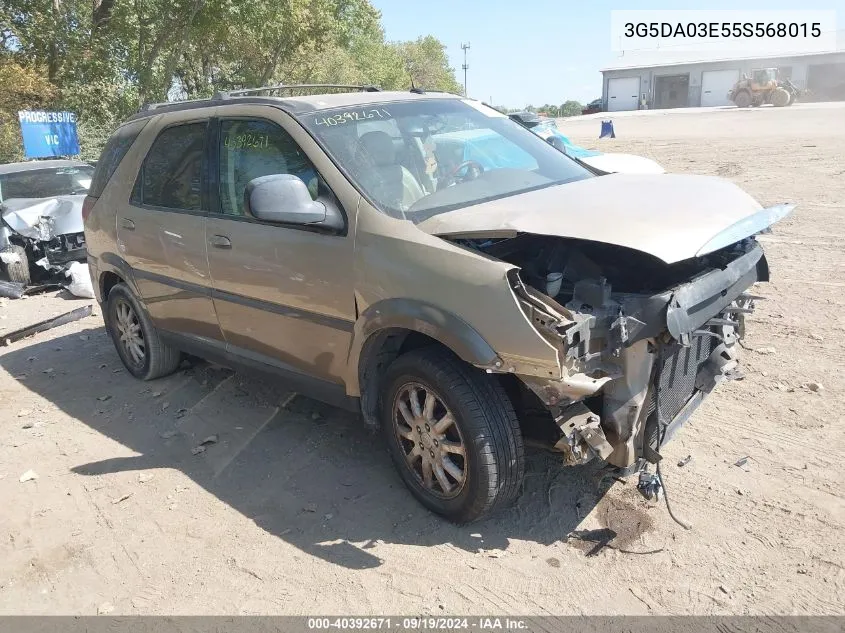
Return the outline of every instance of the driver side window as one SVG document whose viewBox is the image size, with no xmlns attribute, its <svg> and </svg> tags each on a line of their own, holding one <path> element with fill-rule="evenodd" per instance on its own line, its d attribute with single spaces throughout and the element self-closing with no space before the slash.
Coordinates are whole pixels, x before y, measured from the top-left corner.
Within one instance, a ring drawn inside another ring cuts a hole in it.
<svg viewBox="0 0 845 633">
<path fill-rule="evenodd" d="M 258 177 L 279 174 L 289 174 L 298 177 L 307 185 L 312 199 L 316 199 L 318 191 L 318 174 L 312 163 L 290 135 L 278 125 L 269 121 L 254 119 L 232 119 L 221 121 L 221 130 L 219 144 L 219 196 L 222 214 L 242 216 L 246 213 L 244 206 L 244 192 L 248 183 Z"/>
</svg>

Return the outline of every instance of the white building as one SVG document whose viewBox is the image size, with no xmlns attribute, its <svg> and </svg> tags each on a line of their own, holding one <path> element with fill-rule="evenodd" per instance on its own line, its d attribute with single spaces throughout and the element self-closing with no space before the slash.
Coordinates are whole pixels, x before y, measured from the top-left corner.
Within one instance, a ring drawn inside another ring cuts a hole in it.
<svg viewBox="0 0 845 633">
<path fill-rule="evenodd" d="M 790 79 L 797 87 L 810 89 L 813 101 L 845 100 L 845 51 L 834 52 L 702 61 L 679 61 L 671 63 L 643 63 L 642 58 L 630 57 L 622 64 L 602 70 L 603 78 L 602 100 L 605 111 L 635 110 L 645 106 L 649 108 L 665 108 L 731 105 L 726 94 L 743 73 L 750 75 L 755 69 L 778 68 L 782 76 Z"/>
</svg>

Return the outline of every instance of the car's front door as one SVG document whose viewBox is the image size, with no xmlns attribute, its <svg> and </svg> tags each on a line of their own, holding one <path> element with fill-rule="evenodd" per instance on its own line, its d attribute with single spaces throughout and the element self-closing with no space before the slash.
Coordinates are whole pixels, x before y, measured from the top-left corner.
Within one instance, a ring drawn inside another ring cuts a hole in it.
<svg viewBox="0 0 845 633">
<path fill-rule="evenodd" d="M 290 134 L 281 122 L 255 116 L 220 118 L 216 126 L 216 198 L 207 222 L 208 255 L 216 312 L 230 352 L 293 373 L 341 385 L 355 317 L 352 262 L 353 241 L 347 230 L 333 231 L 268 223 L 252 217 L 245 207 L 244 194 L 247 183 L 257 177 L 274 174 L 293 174 L 304 181 L 315 198 L 324 196 L 339 204 L 324 180 L 294 137 L 307 141 L 304 131 L 290 121 Z"/>
<path fill-rule="evenodd" d="M 194 112 L 169 119 L 166 127 L 157 130 L 141 167 L 128 205 L 120 205 L 116 220 L 120 252 L 130 266 L 138 289 L 155 324 L 159 329 L 198 339 L 223 343 L 212 300 L 205 234 L 206 215 L 208 206 L 207 181 L 207 137 L 211 113 Z"/>
</svg>

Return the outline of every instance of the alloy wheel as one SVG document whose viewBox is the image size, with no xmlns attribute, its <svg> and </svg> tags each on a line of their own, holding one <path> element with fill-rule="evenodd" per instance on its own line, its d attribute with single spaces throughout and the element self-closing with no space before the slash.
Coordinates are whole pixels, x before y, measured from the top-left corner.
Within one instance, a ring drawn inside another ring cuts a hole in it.
<svg viewBox="0 0 845 633">
<path fill-rule="evenodd" d="M 413 382 L 403 385 L 397 392 L 393 407 L 393 420 L 394 430 L 405 457 L 406 464 L 426 491 L 441 498 L 453 498 L 459 495 L 466 483 L 467 476 L 466 447 L 454 417 L 438 394 L 433 390 L 420 383 Z"/>
<path fill-rule="evenodd" d="M 115 306 L 116 325 L 119 336 L 119 340 L 127 356 L 133 364 L 140 366 L 144 365 L 146 354 L 146 346 L 139 319 L 134 309 L 128 302 L 121 300 Z"/>
</svg>

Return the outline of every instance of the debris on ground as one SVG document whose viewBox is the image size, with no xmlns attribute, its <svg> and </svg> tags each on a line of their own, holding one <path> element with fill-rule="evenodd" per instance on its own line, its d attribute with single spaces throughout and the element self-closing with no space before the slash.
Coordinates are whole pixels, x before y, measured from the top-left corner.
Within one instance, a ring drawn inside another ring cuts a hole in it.
<svg viewBox="0 0 845 633">
<path fill-rule="evenodd" d="M 115 505 L 121 503 L 126 500 L 133 496 L 134 493 L 130 492 L 125 494 L 111 502 Z"/>
<path fill-rule="evenodd" d="M 89 271 L 88 264 L 74 260 L 65 270 L 65 275 L 70 278 L 70 282 L 66 286 L 67 290 L 76 297 L 94 299 L 94 293 Z"/>
<path fill-rule="evenodd" d="M 154 478 L 154 473 L 150 473 L 142 472 L 138 474 L 138 480 L 141 485 L 150 481 Z"/>
<path fill-rule="evenodd" d="M 24 295 L 25 289 L 24 283 L 12 282 L 0 280 L 0 297 L 15 299 L 19 299 Z"/>
<path fill-rule="evenodd" d="M 195 447 L 191 451 L 193 455 L 197 455 L 202 453 L 206 451 L 208 445 L 214 444 L 218 442 L 218 435 L 214 434 L 204 439 L 200 444 Z"/>
<path fill-rule="evenodd" d="M 17 417 L 25 417 L 29 415 L 31 415 L 32 411 L 28 409 L 22 409 L 18 412 Z"/>
<path fill-rule="evenodd" d="M 813 382 L 807 382 L 804 386 L 811 391 L 816 393 L 822 391 L 824 388 L 821 383 Z"/>
<path fill-rule="evenodd" d="M 106 615 L 112 613 L 114 610 L 114 605 L 108 602 L 105 602 L 98 606 L 97 611 L 97 615 Z"/>
<path fill-rule="evenodd" d="M 37 480 L 39 477 L 37 473 L 33 470 L 28 470 L 20 476 L 19 481 L 21 483 L 25 483 L 25 482 Z"/>
<path fill-rule="evenodd" d="M 752 350 L 762 355 L 771 355 L 776 353 L 776 349 L 773 347 L 759 347 Z"/>
<path fill-rule="evenodd" d="M 677 465 L 679 466 L 677 467 L 682 467 L 686 466 L 691 460 L 693 456 L 689 455 L 687 457 L 680 460 L 679 461 Z"/>
<path fill-rule="evenodd" d="M 746 465 L 749 459 L 749 456 L 744 456 L 737 460 L 734 464 L 734 466 L 738 467 L 742 467 Z"/>
<path fill-rule="evenodd" d="M 92 311 L 92 306 L 88 305 L 49 319 L 44 320 L 3 335 L 3 344 L 7 345 L 35 334 L 90 316 Z"/>
<path fill-rule="evenodd" d="M 317 504 L 313 503 L 308 503 L 310 504 L 306 504 L 303 508 L 304 511 L 309 512 L 316 512 L 317 508 Z"/>
</svg>

